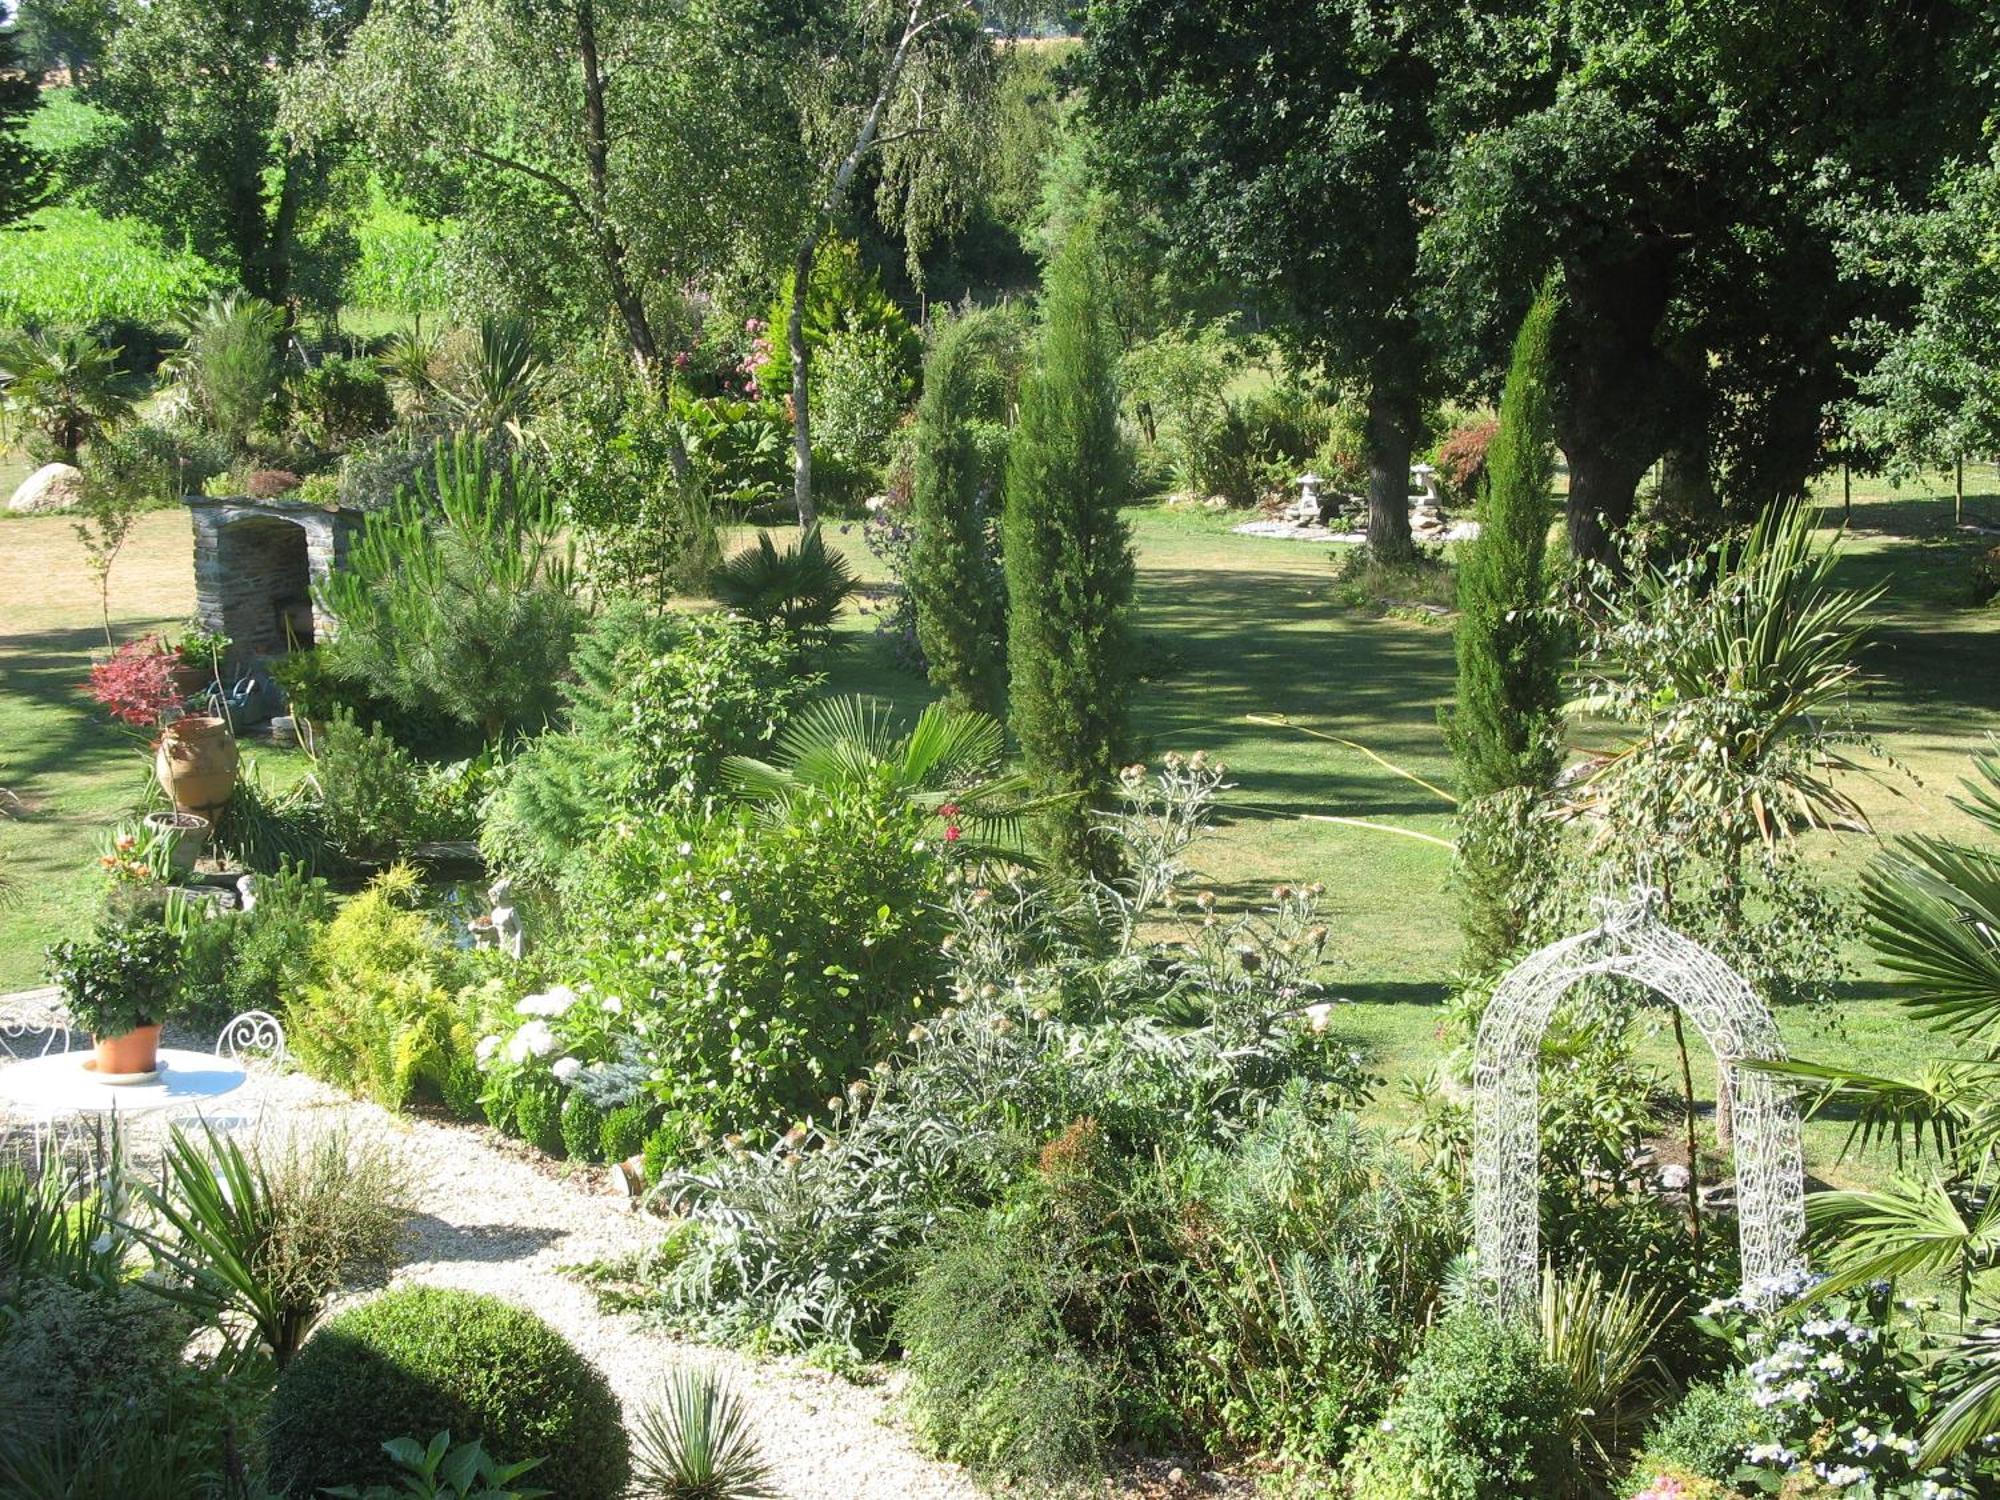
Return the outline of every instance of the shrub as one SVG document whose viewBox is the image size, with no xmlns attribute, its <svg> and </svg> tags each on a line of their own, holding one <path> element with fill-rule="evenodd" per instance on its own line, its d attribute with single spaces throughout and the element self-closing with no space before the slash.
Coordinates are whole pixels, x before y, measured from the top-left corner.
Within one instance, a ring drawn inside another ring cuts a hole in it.
<svg viewBox="0 0 2000 1500">
<path fill-rule="evenodd" d="M 516 1136 L 520 1134 L 516 1113 L 519 1091 L 509 1079 L 494 1079 L 487 1083 L 480 1097 L 480 1105 L 489 1126 L 507 1135 Z"/>
<path fill-rule="evenodd" d="M 314 775 L 320 794 L 324 826 L 329 840 L 349 859 L 368 862 L 391 858 L 411 843 L 418 820 L 418 769 L 413 758 L 377 724 L 364 730 L 350 714 L 339 711 L 323 728 L 314 746 Z"/>
<path fill-rule="evenodd" d="M 344 449 L 359 438 L 386 430 L 395 422 L 394 405 L 385 379 L 370 360 L 354 358 L 330 358 L 304 372 L 293 384 L 294 417 L 308 439 L 323 450 Z"/>
<path fill-rule="evenodd" d="M 840 331 L 830 338 L 813 362 L 813 438 L 840 461 L 864 473 L 877 473 L 886 456 L 891 433 L 902 416 L 913 387 L 897 341 L 882 330 Z"/>
<path fill-rule="evenodd" d="M 289 470 L 269 468 L 257 468 L 249 471 L 242 480 L 242 493 L 253 499 L 274 499 L 297 491 L 302 482 L 299 475 Z"/>
<path fill-rule="evenodd" d="M 1500 421 L 1490 417 L 1473 417 L 1461 421 L 1436 447 L 1433 463 L 1446 494 L 1461 503 L 1469 503 L 1479 495 L 1485 480 L 1490 448 L 1500 429 Z"/>
<path fill-rule="evenodd" d="M 857 585 L 845 558 L 828 547 L 822 531 L 816 526 L 780 552 L 768 532 L 759 531 L 756 543 L 727 560 L 712 576 L 713 593 L 725 606 L 761 625 L 781 631 L 801 654 L 826 647 L 833 639 L 833 623 Z"/>
<path fill-rule="evenodd" d="M 587 848 L 611 821 L 643 811 L 689 811 L 703 806 L 716 790 L 724 757 L 761 751 L 819 679 L 796 674 L 791 646 L 772 630 L 722 616 L 662 618 L 627 606 L 608 611 L 578 645 L 575 681 L 564 688 L 571 728 L 540 737 L 509 765 L 480 834 L 488 863 L 543 886 L 554 886 L 579 850 Z"/>
<path fill-rule="evenodd" d="M 278 394 L 282 375 L 280 345 L 285 325 L 284 313 L 277 306 L 239 290 L 215 294 L 185 322 L 186 347 L 171 363 L 188 406 L 235 450 L 241 451 Z"/>
<path fill-rule="evenodd" d="M 562 1127 L 563 1094 L 552 1082 L 536 1080 L 524 1084 L 515 1095 L 515 1123 L 521 1138 L 547 1155 L 562 1157 L 565 1143 Z"/>
<path fill-rule="evenodd" d="M 325 648 L 335 669 L 413 712 L 433 703 L 494 742 L 511 730 L 541 730 L 560 709 L 559 685 L 584 616 L 570 549 L 560 536 L 561 518 L 537 471 L 516 455 L 490 456 L 482 440 L 463 438 L 437 448 L 432 471 L 424 481 L 400 490 L 394 507 L 370 516 L 347 561 L 321 585 L 322 602 L 339 622 L 339 633 Z"/>
<path fill-rule="evenodd" d="M 551 1493 L 543 1489 L 506 1489 L 511 1482 L 541 1466 L 539 1457 L 503 1464 L 486 1453 L 479 1439 L 454 1445 L 449 1431 L 435 1434 L 428 1444 L 420 1444 L 412 1437 L 389 1439 L 381 1447 L 402 1472 L 400 1486 L 372 1485 L 365 1488 L 346 1486 L 322 1491 L 333 1500 L 537 1500 Z"/>
<path fill-rule="evenodd" d="M 106 345 L 89 333 L 65 330 L 17 336 L 0 350 L 0 413 L 9 429 L 23 438 L 36 462 L 58 461 L 77 464 L 80 450 L 134 415 L 119 362 L 122 349 Z"/>
<path fill-rule="evenodd" d="M 600 1374 L 542 1319 L 490 1296 L 414 1285 L 387 1293 L 330 1319 L 280 1376 L 265 1428 L 271 1480 L 285 1494 L 304 1497 L 334 1483 L 392 1482 L 396 1470 L 379 1446 L 386 1438 L 414 1430 L 476 1435 L 496 1452 L 543 1456 L 535 1476 L 570 1500 L 620 1500 L 630 1476 L 630 1457 L 618 1400 Z"/>
<path fill-rule="evenodd" d="M 449 1035 L 450 995 L 445 983 L 448 961 L 443 935 L 429 917 L 408 906 L 416 891 L 413 873 L 398 865 L 350 900 L 319 934 L 313 951 L 315 977 L 293 999 L 288 1012 L 290 1043 L 302 1064 L 319 1077 L 397 1110 L 407 1103 L 420 1081 L 433 1079 L 444 1057 Z"/>
<path fill-rule="evenodd" d="M 1760 1439 L 1757 1412 L 1738 1382 L 1696 1384 L 1648 1430 L 1642 1453 L 1631 1469 L 1630 1484 L 1643 1489 L 1662 1471 L 1681 1477 L 1705 1479 L 1718 1484 L 1732 1481 L 1747 1449 Z"/>
<path fill-rule="evenodd" d="M 1011 722 L 1034 793 L 1048 800 L 1037 822 L 1043 848 L 1057 867 L 1073 876 L 1087 870 L 1104 873 L 1109 850 L 1090 813 L 1105 806 L 1110 782 L 1127 744 L 1130 651 L 1125 619 L 1135 577 L 1129 533 L 1117 509 L 1127 493 L 1127 463 L 1119 431 L 1111 342 L 1100 309 L 1092 235 L 1079 230 L 1050 269 L 1042 340 L 1036 369 L 1023 387 L 1020 421 L 1009 449 L 1003 534 L 1009 607 Z"/>
<path fill-rule="evenodd" d="M 941 991 L 945 861 L 930 815 L 872 787 L 829 792 L 803 791 L 776 818 L 738 810 L 697 825 L 653 822 L 603 844 L 595 899 L 580 921 L 579 950 L 597 992 L 621 996 L 649 1020 L 641 1039 L 655 1097 L 696 1135 L 784 1126 L 812 1112 L 863 1072 Z"/>
<path fill-rule="evenodd" d="M 603 1160 L 616 1163 L 641 1153 L 647 1148 L 651 1115 L 645 1106 L 637 1104 L 618 1106 L 605 1115 L 600 1135 L 600 1153 Z"/>
<path fill-rule="evenodd" d="M 897 369 L 907 378 L 915 375 L 921 358 L 921 341 L 905 314 L 883 288 L 880 274 L 863 262 L 857 243 L 836 237 L 822 244 L 815 258 L 807 291 L 803 331 L 816 376 L 819 356 L 829 342 L 842 334 L 880 334 L 895 355 Z M 761 329 L 769 331 L 768 343 L 759 346 L 768 357 L 754 368 L 755 388 L 775 396 L 789 391 L 791 383 L 790 349 L 786 333 L 796 279 L 789 273 L 782 279 Z"/>
<path fill-rule="evenodd" d="M 190 1322 L 165 1306 L 153 1292 L 133 1282 L 83 1287 L 59 1281 L 35 1281 L 7 1299 L 0 1343 L 0 1389 L 9 1393 L 8 1425 L 16 1436 L 51 1434 L 82 1414 L 100 1411 L 146 1412 L 155 1408 L 178 1366 L 191 1331 Z"/>
<path fill-rule="evenodd" d="M 1539 1339 L 1528 1328 L 1498 1323 L 1479 1308 L 1456 1312 L 1431 1331 L 1382 1423 L 1356 1448 L 1352 1470 L 1356 1500 L 1405 1500 L 1413 1493 L 1449 1500 L 1504 1500 L 1564 1493 L 1569 1472 L 1571 1412 L 1567 1377 L 1542 1352 Z"/>
<path fill-rule="evenodd" d="M 561 1153 L 572 1159 L 585 1162 L 603 1161 L 603 1136 L 607 1118 L 604 1112 L 580 1091 L 571 1090 L 562 1100 L 560 1125 Z"/>
</svg>

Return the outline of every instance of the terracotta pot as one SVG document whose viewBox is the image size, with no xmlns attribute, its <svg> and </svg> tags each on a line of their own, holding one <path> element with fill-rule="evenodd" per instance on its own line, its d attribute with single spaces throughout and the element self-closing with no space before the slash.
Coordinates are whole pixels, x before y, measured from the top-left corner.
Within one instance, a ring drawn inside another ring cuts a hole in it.
<svg viewBox="0 0 2000 1500">
<path fill-rule="evenodd" d="M 191 699 L 209 687 L 214 679 L 214 674 L 206 663 L 200 664 L 177 662 L 170 670 L 170 676 L 176 691 L 183 700 Z"/>
<path fill-rule="evenodd" d="M 119 1036 L 103 1038 L 94 1037 L 94 1070 L 102 1076 L 142 1074 L 156 1071 L 161 1027 L 156 1024 L 136 1028 Z"/>
<path fill-rule="evenodd" d="M 178 719 L 165 727 L 155 757 L 156 778 L 178 811 L 208 814 L 225 806 L 233 793 L 238 774 L 239 752 L 225 720 L 219 717 L 195 716 Z"/>
<path fill-rule="evenodd" d="M 155 833 L 171 832 L 178 835 L 172 850 L 170 866 L 173 873 L 184 875 L 192 871 L 209 842 L 212 826 L 208 819 L 198 814 L 178 812 L 171 813 L 152 813 L 145 816 L 144 824 Z"/>
</svg>

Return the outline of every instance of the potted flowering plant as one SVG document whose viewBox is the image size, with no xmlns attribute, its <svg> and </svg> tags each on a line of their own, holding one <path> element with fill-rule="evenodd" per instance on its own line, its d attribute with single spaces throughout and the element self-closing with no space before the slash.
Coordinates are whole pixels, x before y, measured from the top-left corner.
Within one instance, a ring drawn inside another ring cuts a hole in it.
<svg viewBox="0 0 2000 1500">
<path fill-rule="evenodd" d="M 161 1023 L 169 1018 L 178 993 L 179 942 L 154 914 L 125 918 L 106 916 L 86 939 L 61 941 L 50 950 L 49 977 L 60 990 L 71 1021 L 91 1035 L 96 1052 L 89 1065 L 105 1078 L 150 1076 L 155 1072 Z"/>
<path fill-rule="evenodd" d="M 191 622 L 166 649 L 173 658 L 172 672 L 173 680 L 183 699 L 192 698 L 219 680 L 224 656 L 232 643 L 226 635 L 208 631 L 197 622 Z"/>
<path fill-rule="evenodd" d="M 158 732 L 153 742 L 156 778 L 179 812 L 206 814 L 225 805 L 233 794 L 239 763 L 237 747 L 224 718 L 204 715 L 185 715 L 182 711 L 185 696 L 174 677 L 180 659 L 154 634 L 127 643 L 93 666 L 85 689 L 115 720 Z"/>
</svg>

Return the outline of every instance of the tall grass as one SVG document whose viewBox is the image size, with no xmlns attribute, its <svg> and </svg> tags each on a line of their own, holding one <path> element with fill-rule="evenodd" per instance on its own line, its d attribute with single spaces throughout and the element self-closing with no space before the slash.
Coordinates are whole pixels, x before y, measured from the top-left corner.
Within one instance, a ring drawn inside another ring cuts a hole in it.
<svg viewBox="0 0 2000 1500">
<path fill-rule="evenodd" d="M 125 321 L 167 326 L 225 279 L 197 255 L 164 251 L 151 231 L 133 219 L 109 219 L 89 209 L 57 206 L 38 210 L 17 229 L 0 232 L 0 327 Z"/>
</svg>

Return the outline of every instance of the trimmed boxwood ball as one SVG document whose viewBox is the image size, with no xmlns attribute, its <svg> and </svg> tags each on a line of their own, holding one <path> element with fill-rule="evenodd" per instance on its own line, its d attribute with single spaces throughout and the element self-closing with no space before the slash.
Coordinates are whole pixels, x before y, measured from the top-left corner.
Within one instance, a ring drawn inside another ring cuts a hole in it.
<svg viewBox="0 0 2000 1500">
<path fill-rule="evenodd" d="M 454 1055 L 445 1068 L 440 1087 L 442 1101 L 448 1113 L 458 1120 L 478 1120 L 485 1111 L 481 1098 L 484 1080 L 475 1063 L 464 1055 Z"/>
<path fill-rule="evenodd" d="M 630 1454 L 618 1400 L 601 1374 L 540 1317 L 489 1295 L 415 1285 L 390 1291 L 339 1315 L 319 1329 L 280 1376 L 265 1422 L 270 1486 L 288 1497 L 318 1496 L 322 1486 L 392 1483 L 398 1477 L 379 1444 L 392 1437 L 450 1430 L 457 1441 L 479 1436 L 487 1451 L 512 1458 L 543 1457 L 536 1484 L 570 1500 L 619 1500 L 630 1479 Z"/>
<path fill-rule="evenodd" d="M 605 1161 L 616 1163 L 641 1152 L 645 1146 L 650 1127 L 650 1114 L 644 1106 L 633 1104 L 618 1107 L 605 1116 L 600 1139 L 600 1150 Z"/>
<path fill-rule="evenodd" d="M 531 1083 L 522 1087 L 516 1099 L 515 1120 L 520 1136 L 545 1154 L 560 1158 L 565 1154 L 564 1138 L 561 1126 L 562 1092 L 552 1083 Z"/>
<path fill-rule="evenodd" d="M 605 1114 L 580 1092 L 572 1089 L 562 1099 L 559 1133 L 564 1147 L 570 1158 L 586 1162 L 602 1161 L 602 1136 Z"/>
</svg>

